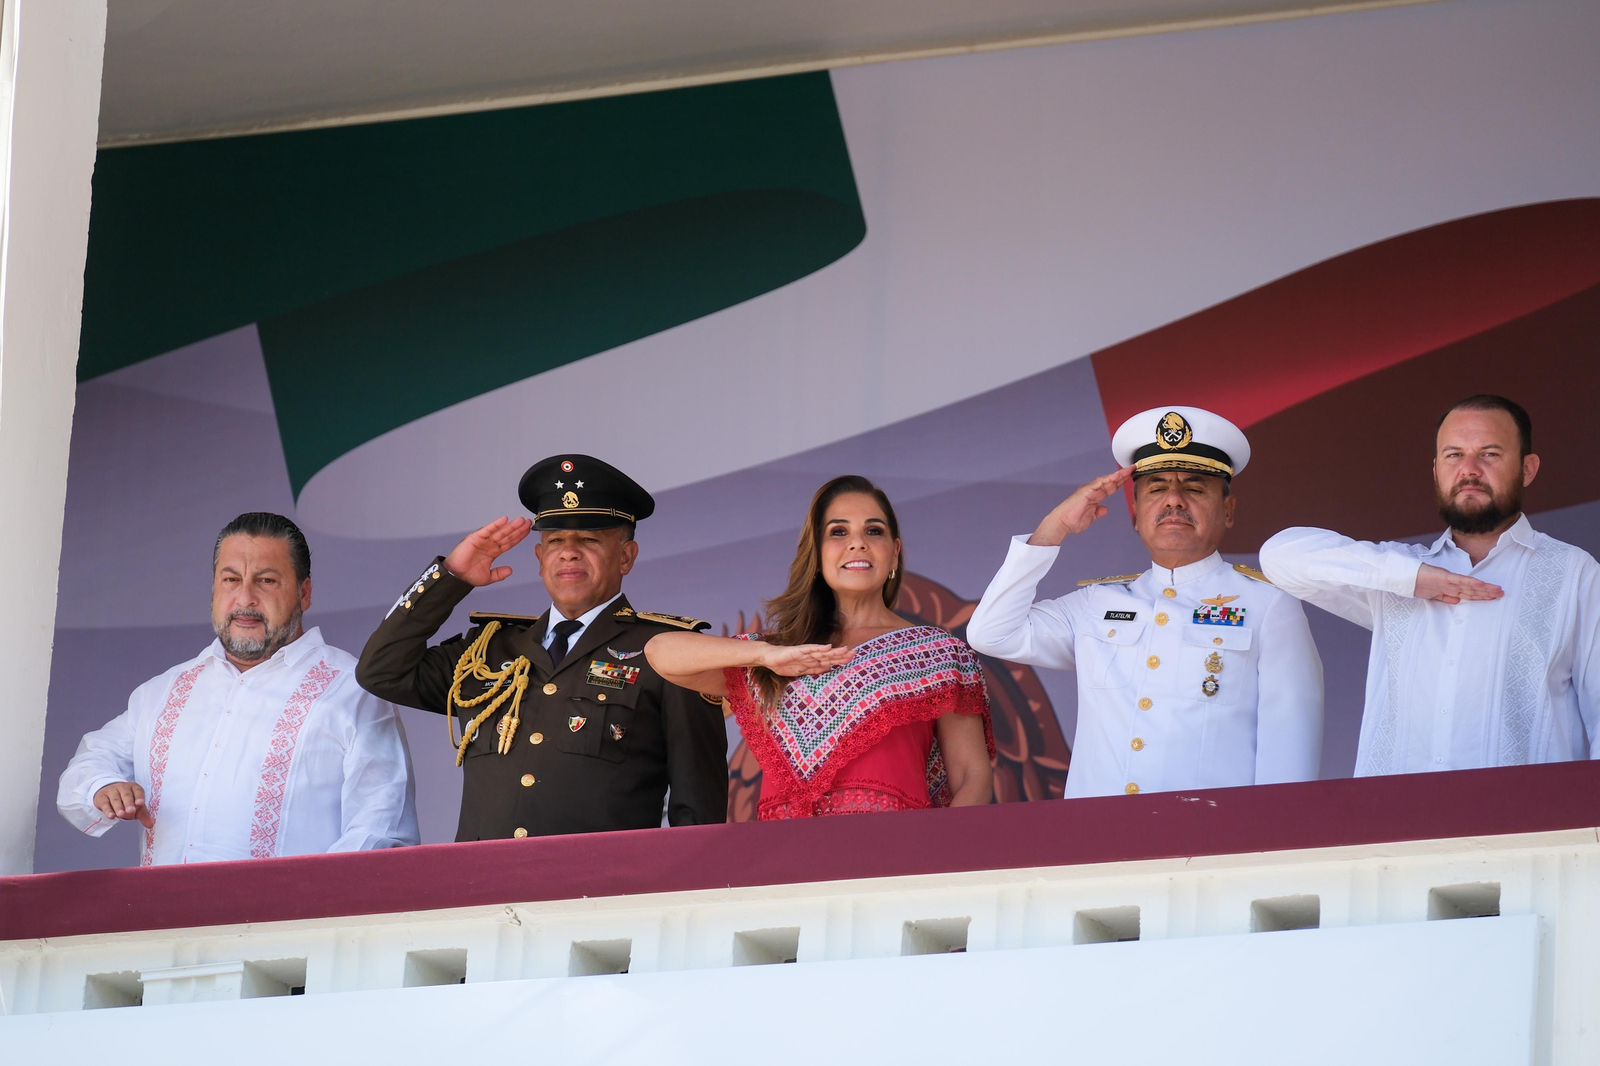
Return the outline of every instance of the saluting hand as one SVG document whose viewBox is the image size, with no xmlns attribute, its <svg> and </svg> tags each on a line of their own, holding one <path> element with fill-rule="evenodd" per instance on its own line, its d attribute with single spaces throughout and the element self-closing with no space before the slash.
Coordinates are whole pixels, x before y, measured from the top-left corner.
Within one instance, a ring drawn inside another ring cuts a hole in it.
<svg viewBox="0 0 1600 1066">
<path fill-rule="evenodd" d="M 1468 576 L 1458 575 L 1442 568 L 1424 563 L 1419 569 L 1413 594 L 1416 598 L 1454 605 L 1466 601 L 1488 601 L 1502 598 L 1504 593 L 1501 587 Z"/>
<path fill-rule="evenodd" d="M 812 644 L 790 646 L 767 644 L 762 656 L 762 665 L 781 677 L 794 677 L 826 673 L 851 660 L 855 653 L 853 647 Z"/>
<path fill-rule="evenodd" d="M 148 829 L 154 826 L 155 820 L 146 803 L 144 789 L 135 782 L 121 781 L 107 785 L 97 791 L 93 799 L 94 806 L 104 815 L 115 820 L 137 820 Z"/>
<path fill-rule="evenodd" d="M 496 566 L 494 561 L 526 539 L 532 528 L 531 520 L 524 517 L 513 519 L 501 516 L 469 535 L 452 550 L 445 560 L 445 568 L 454 576 L 474 586 L 480 587 L 505 580 L 514 572 L 510 566 Z"/>
<path fill-rule="evenodd" d="M 1080 487 L 1045 517 L 1027 543 L 1035 545 L 1057 546 L 1069 536 L 1084 532 L 1098 520 L 1110 513 L 1104 503 L 1122 489 L 1132 475 L 1134 469 L 1129 465 Z"/>
</svg>

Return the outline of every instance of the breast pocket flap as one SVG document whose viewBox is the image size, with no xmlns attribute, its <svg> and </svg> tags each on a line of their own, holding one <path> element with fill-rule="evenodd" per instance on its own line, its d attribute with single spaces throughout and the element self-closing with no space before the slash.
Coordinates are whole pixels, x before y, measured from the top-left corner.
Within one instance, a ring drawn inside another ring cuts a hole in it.
<svg viewBox="0 0 1600 1066">
<path fill-rule="evenodd" d="M 1191 625 L 1185 627 L 1184 638 L 1185 644 L 1231 651 L 1247 651 L 1252 645 L 1252 630 L 1242 627 L 1205 625 Z"/>
</svg>

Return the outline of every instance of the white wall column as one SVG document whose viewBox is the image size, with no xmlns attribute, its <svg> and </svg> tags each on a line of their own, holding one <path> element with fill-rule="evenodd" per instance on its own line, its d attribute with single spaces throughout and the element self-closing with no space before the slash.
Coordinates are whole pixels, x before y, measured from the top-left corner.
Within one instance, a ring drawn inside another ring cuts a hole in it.
<svg viewBox="0 0 1600 1066">
<path fill-rule="evenodd" d="M 0 552 L 8 563 L 3 579 L 5 609 L 0 614 L 0 676 L 6 680 L 0 709 L 0 875 L 31 872 L 57 590 L 93 170 L 95 159 L 107 9 L 106 0 L 5 0 L 0 20 Z"/>
</svg>

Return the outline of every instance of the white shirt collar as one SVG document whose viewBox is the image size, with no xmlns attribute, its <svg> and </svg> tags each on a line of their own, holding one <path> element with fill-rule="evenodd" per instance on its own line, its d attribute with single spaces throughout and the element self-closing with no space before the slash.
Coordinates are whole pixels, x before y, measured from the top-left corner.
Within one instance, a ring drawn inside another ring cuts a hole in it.
<svg viewBox="0 0 1600 1066">
<path fill-rule="evenodd" d="M 1513 524 L 1502 533 L 1488 555 L 1496 554 L 1507 540 L 1532 550 L 1535 546 L 1536 533 L 1533 529 L 1525 513 L 1521 513 Z M 1460 552 L 1453 539 L 1453 531 L 1448 528 L 1426 550 L 1423 557 L 1434 557 L 1452 551 Z"/>
<path fill-rule="evenodd" d="M 267 660 L 252 667 L 253 669 L 279 662 L 296 669 L 312 655 L 319 653 L 326 645 L 320 633 L 320 627 L 313 627 L 302 632 L 301 636 L 282 647 Z M 233 664 L 218 638 L 214 639 L 204 653 L 238 672 L 238 667 Z"/>
<path fill-rule="evenodd" d="M 591 609 L 577 619 L 582 626 L 569 637 L 569 647 L 583 631 L 587 629 L 600 614 L 622 597 L 620 590 L 617 595 Z M 553 637 L 555 625 L 566 617 L 552 604 L 549 610 L 549 621 L 543 644 L 547 649 Z"/>
<path fill-rule="evenodd" d="M 1214 553 L 1196 562 L 1173 569 L 1166 568 L 1152 562 L 1151 572 L 1156 579 L 1172 586 L 1178 586 L 1202 580 L 1226 564 L 1219 553 Z"/>
</svg>

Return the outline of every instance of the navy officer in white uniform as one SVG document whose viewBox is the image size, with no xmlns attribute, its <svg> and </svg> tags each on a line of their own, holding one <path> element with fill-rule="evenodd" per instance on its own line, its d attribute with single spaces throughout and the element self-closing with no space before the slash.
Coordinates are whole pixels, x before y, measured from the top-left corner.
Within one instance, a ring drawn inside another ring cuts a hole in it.
<svg viewBox="0 0 1600 1066">
<path fill-rule="evenodd" d="M 1301 604 L 1248 567 L 1229 565 L 1217 552 L 1237 506 L 1230 484 L 1251 457 L 1248 441 L 1236 426 L 1216 414 L 1194 407 L 1162 406 L 1134 415 L 1116 431 L 1112 451 L 1122 468 L 1079 488 L 1044 517 L 1032 535 L 1018 535 L 970 621 L 966 636 L 973 649 L 1014 662 L 1077 671 L 1078 719 L 1065 795 L 1071 797 L 1168 791 L 1314 779 L 1319 770 L 1323 711 L 1322 668 Z M 1132 479 L 1135 529 L 1150 554 L 1153 566 L 1142 573 L 1080 582 L 1080 591 L 1055 599 L 1036 600 L 1036 589 L 1068 539 L 1110 514 L 1106 503 Z"/>
</svg>

